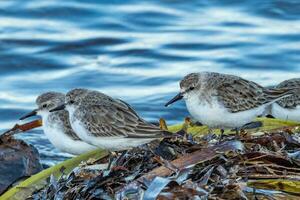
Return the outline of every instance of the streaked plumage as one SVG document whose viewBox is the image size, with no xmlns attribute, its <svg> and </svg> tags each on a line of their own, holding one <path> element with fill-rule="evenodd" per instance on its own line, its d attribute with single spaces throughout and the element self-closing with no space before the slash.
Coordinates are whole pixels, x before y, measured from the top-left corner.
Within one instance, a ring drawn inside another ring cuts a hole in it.
<svg viewBox="0 0 300 200">
<path fill-rule="evenodd" d="M 271 115 L 277 118 L 285 120 L 289 120 L 300 121 L 300 93 L 298 93 L 281 99 L 272 104 L 271 113 Z M 300 88 L 300 78 L 296 78 L 292 79 L 286 80 L 278 84 L 275 88 L 279 89 L 282 88 Z"/>
<path fill-rule="evenodd" d="M 43 126 L 43 130 L 45 134 L 52 144 L 57 148 L 64 152 L 76 155 L 80 154 L 96 149 L 96 147 L 85 142 L 80 139 L 73 130 L 69 121 L 69 116 L 67 111 L 63 110 L 55 112 L 50 113 L 49 111 L 65 102 L 65 95 L 61 93 L 55 92 L 48 92 L 41 95 L 37 98 L 36 103 L 39 108 L 35 110 L 36 114 L 42 116 Z"/>
<path fill-rule="evenodd" d="M 86 89 L 74 89 L 67 93 L 66 98 L 66 108 L 69 112 L 69 117 L 72 127 L 81 139 L 98 147 L 110 150 L 121 150 L 140 145 L 165 136 L 166 132 L 161 130 L 156 126 L 143 120 L 128 104 L 123 101 L 116 99 L 114 99 L 100 92 Z"/>
<path fill-rule="evenodd" d="M 202 72 L 200 73 L 193 73 L 186 76 L 183 79 L 180 83 L 180 93 L 184 99 L 188 110 L 193 118 L 210 127 L 225 128 L 235 128 L 240 127 L 247 123 L 251 122 L 255 117 L 262 114 L 267 106 L 279 99 L 285 97 L 294 93 L 294 91 L 288 88 L 274 89 L 267 89 L 254 82 L 246 80 L 237 76 L 211 72 Z M 179 100 L 181 95 L 176 95 Z M 175 101 L 171 99 L 171 103 Z"/>
</svg>

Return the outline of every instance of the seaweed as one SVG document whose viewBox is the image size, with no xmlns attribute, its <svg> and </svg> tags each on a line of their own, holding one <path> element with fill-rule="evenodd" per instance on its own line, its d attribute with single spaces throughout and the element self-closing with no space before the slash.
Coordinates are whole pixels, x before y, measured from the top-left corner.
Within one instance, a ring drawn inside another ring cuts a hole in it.
<svg viewBox="0 0 300 200">
<path fill-rule="evenodd" d="M 157 199 L 161 200 L 176 199 L 280 199 L 284 198 L 291 199 L 296 199 L 300 192 L 300 135 L 296 126 L 289 128 L 276 128 L 270 131 L 240 131 L 240 134 L 226 134 L 220 139 L 219 134 L 201 135 L 192 138 L 187 126 L 191 125 L 189 120 L 186 120 L 178 134 L 184 136 L 154 142 L 122 152 L 116 152 L 116 156 L 112 159 L 107 156 L 100 159 L 91 160 L 83 163 L 70 172 L 57 178 L 53 177 L 48 180 L 48 185 L 32 194 L 28 199 L 148 199 Z M 113 160 L 109 166 L 108 160 Z"/>
</svg>

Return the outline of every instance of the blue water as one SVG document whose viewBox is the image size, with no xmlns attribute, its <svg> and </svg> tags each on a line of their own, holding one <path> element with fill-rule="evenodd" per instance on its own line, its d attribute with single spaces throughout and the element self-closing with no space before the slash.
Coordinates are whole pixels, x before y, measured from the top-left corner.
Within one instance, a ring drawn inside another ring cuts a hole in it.
<svg viewBox="0 0 300 200">
<path fill-rule="evenodd" d="M 0 1 L 0 116 L 1 132 L 17 123 L 19 117 L 35 107 L 34 101 L 39 94 L 51 90 L 64 92 L 76 87 L 84 87 L 101 91 L 124 100 L 133 105 L 140 115 L 150 121 L 156 121 L 161 117 L 165 118 L 169 124 L 180 122 L 188 114 L 183 103 L 178 103 L 168 108 L 163 107 L 164 103 L 178 91 L 178 81 L 187 73 L 199 71 L 214 71 L 235 74 L 267 86 L 272 85 L 289 78 L 300 77 L 300 0 L 253 0 L 242 3 L 238 0 L 225 1 L 221 0 L 182 1 L 178 0 L 152 1 L 111 1 L 67 1 L 51 0 L 12 1 Z M 48 142 L 41 130 L 38 129 L 18 136 L 38 148 L 44 163 L 53 164 L 69 157 L 69 155 L 58 151 Z"/>
</svg>

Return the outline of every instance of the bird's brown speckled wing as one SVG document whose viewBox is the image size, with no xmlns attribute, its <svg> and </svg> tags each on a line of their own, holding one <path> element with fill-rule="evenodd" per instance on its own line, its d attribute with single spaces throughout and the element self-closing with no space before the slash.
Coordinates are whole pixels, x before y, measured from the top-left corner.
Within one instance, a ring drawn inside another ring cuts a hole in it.
<svg viewBox="0 0 300 200">
<path fill-rule="evenodd" d="M 109 101 L 102 101 L 102 105 L 92 105 L 86 106 L 81 109 L 85 111 L 83 118 L 84 120 L 82 121 L 91 134 L 102 137 L 120 137 L 143 138 L 158 138 L 163 136 L 163 131 L 156 126 L 146 122 L 140 118 L 134 110 L 126 103 L 119 100 L 110 99 Z"/>
<path fill-rule="evenodd" d="M 278 101 L 276 101 L 277 104 L 284 108 L 292 109 L 299 105 L 300 105 L 300 94 L 295 94 L 281 99 Z M 282 82 L 275 87 L 277 88 L 300 88 L 300 78 L 293 78 L 295 79 L 290 79 Z"/>
<path fill-rule="evenodd" d="M 226 78 L 219 82 L 218 81 L 216 92 L 217 90 L 217 95 L 218 99 L 229 111 L 233 113 L 248 110 L 260 106 L 264 104 L 270 103 L 275 100 L 284 96 L 289 95 L 292 93 L 290 89 L 267 89 L 259 85 L 254 82 L 250 81 L 234 76 L 230 76 L 230 78 Z"/>
</svg>

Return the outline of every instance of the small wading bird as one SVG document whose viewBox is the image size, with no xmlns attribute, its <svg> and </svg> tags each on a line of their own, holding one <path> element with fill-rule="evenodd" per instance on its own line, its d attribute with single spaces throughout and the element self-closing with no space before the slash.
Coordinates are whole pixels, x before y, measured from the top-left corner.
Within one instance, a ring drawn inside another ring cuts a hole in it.
<svg viewBox="0 0 300 200">
<path fill-rule="evenodd" d="M 276 118 L 282 119 L 283 120 L 287 120 L 300 121 L 300 93 L 298 93 L 281 99 L 272 104 L 271 111 L 271 115 Z M 285 88 L 300 88 L 300 78 L 293 78 L 295 79 L 290 79 L 282 82 L 275 87 L 276 89 Z"/>
<path fill-rule="evenodd" d="M 287 88 L 267 89 L 254 82 L 246 80 L 237 76 L 211 72 L 203 72 L 199 73 L 193 73 L 189 74 L 183 78 L 180 83 L 180 93 L 168 102 L 165 106 L 167 106 L 181 99 L 184 99 L 188 110 L 192 117 L 203 124 L 208 126 L 210 128 L 221 128 L 221 132 L 223 133 L 225 128 L 239 128 L 246 124 L 251 122 L 256 117 L 263 114 L 267 106 L 278 100 L 291 95 L 295 94 L 295 89 Z"/>
<path fill-rule="evenodd" d="M 98 147 L 112 151 L 125 150 L 129 148 L 138 146 L 159 138 L 170 137 L 173 135 L 168 132 L 160 129 L 159 127 L 145 121 L 131 108 L 131 106 L 122 100 L 114 99 L 100 92 L 86 89 L 73 89 L 67 93 L 65 103 L 52 110 L 50 112 L 66 109 L 69 114 L 69 119 L 73 129 L 82 140 Z"/>
<path fill-rule="evenodd" d="M 61 151 L 76 155 L 80 154 L 96 149 L 97 147 L 89 144 L 81 140 L 76 134 L 71 127 L 69 120 L 68 112 L 64 110 L 50 113 L 49 111 L 54 108 L 64 103 L 65 101 L 65 95 L 61 93 L 55 92 L 48 92 L 39 96 L 36 101 L 38 108 L 29 113 L 21 118 L 19 119 L 22 120 L 32 116 L 39 115 L 42 117 L 42 127 L 45 134 L 52 144 Z"/>
</svg>

